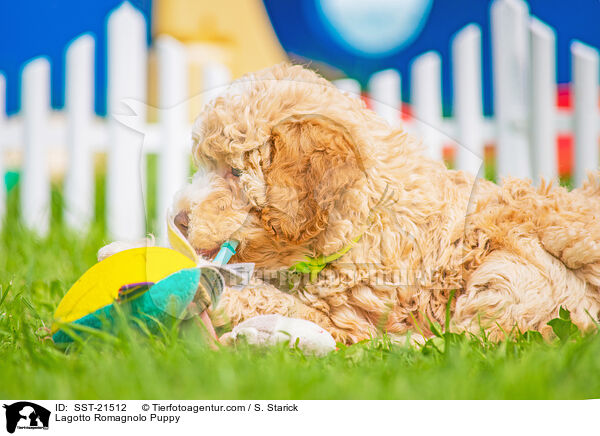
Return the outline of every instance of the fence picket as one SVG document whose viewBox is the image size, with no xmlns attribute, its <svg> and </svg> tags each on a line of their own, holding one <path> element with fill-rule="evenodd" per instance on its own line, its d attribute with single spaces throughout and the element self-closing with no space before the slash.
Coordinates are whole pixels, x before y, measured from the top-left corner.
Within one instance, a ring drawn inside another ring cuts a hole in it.
<svg viewBox="0 0 600 436">
<path fill-rule="evenodd" d="M 575 159 L 574 182 L 575 186 L 581 186 L 586 179 L 588 171 L 598 169 L 599 160 L 598 139 L 598 106 L 599 56 L 597 50 L 578 41 L 574 41 L 571 45 L 573 93 L 574 97 L 574 118 L 573 123 L 574 129 Z"/>
<path fill-rule="evenodd" d="M 108 231 L 112 238 L 120 240 L 129 240 L 141 237 L 145 231 L 144 193 L 145 188 L 144 171 L 141 167 L 145 165 L 141 151 L 142 138 L 139 133 L 117 121 L 114 115 L 130 113 L 122 99 L 130 99 L 143 103 L 136 105 L 136 115 L 140 123 L 146 120 L 147 47 L 146 42 L 146 25 L 143 15 L 128 2 L 124 3 L 112 12 L 108 20 L 108 94 L 109 136 L 107 178 L 107 213 Z"/>
<path fill-rule="evenodd" d="M 467 171 L 473 174 L 478 174 L 482 168 L 483 157 L 482 118 L 482 80 L 481 57 L 481 29 L 475 24 L 470 24 L 457 33 L 452 42 L 452 54 L 454 97 L 454 103 L 453 108 L 457 126 L 457 145 L 456 168 Z"/>
<path fill-rule="evenodd" d="M 110 238 L 131 240 L 144 234 L 145 152 L 159 152 L 158 192 L 159 238 L 164 242 L 165 232 L 163 218 L 176 192 L 188 177 L 189 130 L 188 72 L 186 49 L 183 44 L 168 36 L 157 37 L 159 125 L 148 124 L 146 118 L 147 51 L 145 18 L 130 3 L 125 2 L 111 13 L 107 21 L 108 41 L 107 121 L 96 122 L 94 112 L 94 39 L 89 35 L 80 36 L 67 49 L 65 116 L 50 116 L 50 65 L 46 58 L 34 59 L 23 67 L 21 116 L 5 118 L 5 78 L 0 72 L 0 226 L 6 207 L 3 159 L 8 151 L 22 151 L 21 210 L 25 225 L 43 235 L 48 231 L 50 210 L 49 147 L 60 150 L 66 142 L 70 162 L 65 182 L 65 221 L 71 227 L 82 230 L 91 222 L 94 208 L 92 152 L 107 151 L 107 219 Z M 442 118 L 441 61 L 439 54 L 432 51 L 415 58 L 411 66 L 411 98 L 414 117 L 405 123 L 406 128 L 421 138 L 431 158 L 442 159 L 442 146 L 449 134 L 459 140 L 456 167 L 475 173 L 479 170 L 485 142 L 497 142 L 497 175 L 554 179 L 557 175 L 556 134 L 574 133 L 575 159 L 574 184 L 580 186 L 590 170 L 597 170 L 599 162 L 599 55 L 596 49 L 579 42 L 571 44 L 573 113 L 556 109 L 556 33 L 549 25 L 529 16 L 528 4 L 522 0 L 493 0 L 490 12 L 492 39 L 494 104 L 495 118 L 484 118 L 482 108 L 481 29 L 473 23 L 463 28 L 452 39 L 454 118 Z M 367 83 L 373 109 L 394 126 L 400 123 L 401 97 L 401 78 L 397 70 L 389 69 L 374 74 Z M 202 66 L 203 92 L 200 99 L 205 102 L 219 96 L 231 80 L 231 73 L 223 64 L 208 62 Z M 334 86 L 360 99 L 361 87 L 358 81 L 348 78 L 334 81 Z"/>
<path fill-rule="evenodd" d="M 417 129 L 430 157 L 441 160 L 442 158 L 442 139 L 441 135 L 442 115 L 441 86 L 441 59 L 437 52 L 430 51 L 416 58 L 411 67 L 411 100 L 414 118 L 418 123 Z"/>
<path fill-rule="evenodd" d="M 539 183 L 542 178 L 547 181 L 556 179 L 558 174 L 556 136 L 556 97 L 557 93 L 556 78 L 556 47 L 555 32 L 551 27 L 536 19 L 532 19 L 530 23 L 530 40 L 531 72 L 529 80 L 530 86 L 530 142 L 532 161 L 532 170 L 533 180 Z"/>
<path fill-rule="evenodd" d="M 398 126 L 400 122 L 401 106 L 401 77 L 397 70 L 393 69 L 388 69 L 375 73 L 370 79 L 368 85 L 370 102 L 374 111 L 384 118 L 391 126 Z"/>
<path fill-rule="evenodd" d="M 207 103 L 213 100 L 223 93 L 225 87 L 232 81 L 231 73 L 225 65 L 215 62 L 209 62 L 203 66 L 202 70 L 203 76 L 203 94 L 202 99 L 203 103 Z"/>
<path fill-rule="evenodd" d="M 28 62 L 23 69 L 21 94 L 24 119 L 23 128 L 24 147 L 21 192 L 21 213 L 24 224 L 29 228 L 42 236 L 46 235 L 49 227 L 50 205 L 50 190 L 47 145 L 48 122 L 50 107 L 50 64 L 46 58 L 41 57 Z"/>
<path fill-rule="evenodd" d="M 528 114 L 527 102 L 528 56 L 528 27 L 529 13 L 527 4 L 521 0 L 494 0 L 491 10 L 494 100 L 494 110 L 496 118 L 497 132 L 496 152 L 497 156 L 497 173 L 499 177 L 513 176 L 527 178 L 531 176 L 530 154 L 528 144 L 527 118 Z"/>
<path fill-rule="evenodd" d="M 345 78 L 341 79 L 333 80 L 333 84 L 339 89 L 345 92 L 354 97 L 360 98 L 361 94 L 361 85 L 357 80 L 349 78 Z"/>
<path fill-rule="evenodd" d="M 66 61 L 66 86 L 65 107 L 67 115 L 69 164 L 65 181 L 65 222 L 74 229 L 86 229 L 93 219 L 94 207 L 94 170 L 90 136 L 94 114 L 94 55 L 95 41 L 91 35 L 85 34 L 73 41 L 67 50 Z"/>
<path fill-rule="evenodd" d="M 189 147 L 185 148 L 184 144 L 189 144 L 188 117 L 188 104 L 186 100 L 188 96 L 188 83 L 187 64 L 185 46 L 170 36 L 159 36 L 156 43 L 158 64 L 159 95 L 160 117 L 160 142 L 158 186 L 158 205 L 159 241 L 166 242 L 166 225 L 165 220 L 166 214 L 172 203 L 176 193 L 186 182 L 189 170 Z"/>
</svg>

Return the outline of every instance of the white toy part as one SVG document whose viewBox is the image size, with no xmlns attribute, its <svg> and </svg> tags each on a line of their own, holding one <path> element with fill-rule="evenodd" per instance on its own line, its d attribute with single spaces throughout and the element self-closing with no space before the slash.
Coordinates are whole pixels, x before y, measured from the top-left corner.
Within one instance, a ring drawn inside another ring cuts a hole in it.
<svg viewBox="0 0 600 436">
<path fill-rule="evenodd" d="M 153 235 L 148 235 L 150 236 L 145 238 L 132 241 L 116 241 L 106 245 L 99 249 L 97 253 L 97 258 L 98 262 L 99 262 L 113 255 L 126 250 L 137 248 L 147 247 L 151 247 L 155 246 L 155 239 Z"/>
<path fill-rule="evenodd" d="M 299 347 L 304 353 L 319 356 L 323 356 L 336 349 L 336 344 L 331 334 L 316 324 L 306 320 L 294 318 L 290 318 L 279 315 L 260 315 L 247 320 L 241 323 L 234 328 L 231 333 L 231 340 L 236 341 L 243 339 L 249 344 L 261 346 L 270 346 L 285 341 L 289 341 L 290 347 L 294 347 L 297 341 Z"/>
<path fill-rule="evenodd" d="M 243 289 L 249 282 L 253 274 L 255 265 L 254 263 L 247 263 L 227 264 L 223 265 L 217 264 L 212 261 L 197 257 L 193 259 L 199 267 L 210 267 L 217 271 L 222 277 L 225 284 L 232 289 L 239 290 Z M 100 262 L 109 257 L 120 252 L 136 248 L 148 247 L 152 247 L 156 245 L 154 236 L 150 235 L 149 237 L 134 241 L 115 241 L 99 249 L 97 253 L 97 260 Z M 219 296 L 215 296 L 218 298 L 214 301 L 215 305 Z"/>
</svg>

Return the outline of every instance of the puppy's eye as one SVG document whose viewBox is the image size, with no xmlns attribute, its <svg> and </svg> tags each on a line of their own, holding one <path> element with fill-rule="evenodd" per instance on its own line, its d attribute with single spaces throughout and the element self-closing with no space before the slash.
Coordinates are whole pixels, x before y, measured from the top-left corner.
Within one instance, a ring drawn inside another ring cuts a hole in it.
<svg viewBox="0 0 600 436">
<path fill-rule="evenodd" d="M 242 174 L 242 170 L 235 168 L 232 167 L 231 170 L 232 175 L 236 177 L 240 177 Z"/>
</svg>

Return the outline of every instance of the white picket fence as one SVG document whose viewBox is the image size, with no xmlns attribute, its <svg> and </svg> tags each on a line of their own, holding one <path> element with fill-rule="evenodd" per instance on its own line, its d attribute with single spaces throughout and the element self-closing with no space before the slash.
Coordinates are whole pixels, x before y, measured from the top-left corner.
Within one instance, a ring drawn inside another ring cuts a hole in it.
<svg viewBox="0 0 600 436">
<path fill-rule="evenodd" d="M 94 207 L 93 152 L 107 152 L 107 220 L 110 236 L 118 240 L 141 237 L 146 232 L 143 188 L 145 177 L 142 164 L 147 153 L 159 154 L 157 213 L 162 217 L 175 193 L 188 177 L 190 134 L 186 51 L 183 45 L 169 36 L 159 36 L 154 44 L 158 66 L 158 96 L 160 109 L 158 123 L 146 123 L 146 102 L 148 51 L 146 44 L 146 23 L 141 13 L 126 2 L 111 13 L 108 20 L 108 117 L 99 119 L 94 113 L 94 38 L 88 33 L 75 39 L 66 50 L 66 90 L 64 111 L 52 111 L 50 107 L 50 64 L 45 57 L 33 59 L 24 66 L 22 76 L 21 111 L 17 116 L 5 117 L 5 79 L 0 73 L 0 174 L 4 173 L 2 158 L 6 152 L 18 150 L 22 155 L 21 209 L 25 225 L 44 235 L 48 230 L 50 203 L 49 157 L 64 150 L 69 158 L 64 184 L 66 222 L 75 229 L 85 229 L 92 219 Z M 571 133 L 575 139 L 575 184 L 580 185 L 588 170 L 598 169 L 599 155 L 598 143 L 599 129 L 598 92 L 599 78 L 597 50 L 575 40 L 571 46 L 574 106 L 573 113 L 556 110 L 556 32 L 548 25 L 530 16 L 527 4 L 520 0 L 494 0 L 491 9 L 494 99 L 495 118 L 484 118 L 482 108 L 481 32 L 477 24 L 470 24 L 458 32 L 451 42 L 454 97 L 452 119 L 442 116 L 441 71 L 442 65 L 439 53 L 431 51 L 420 56 L 412 62 L 410 100 L 413 118 L 403 125 L 423 138 L 431 157 L 441 158 L 443 145 L 454 144 L 457 150 L 456 167 L 474 172 L 480 170 L 484 144 L 495 143 L 498 175 L 553 179 L 557 177 L 556 134 Z M 400 123 L 401 104 L 400 75 L 392 69 L 374 74 L 367 86 L 371 106 L 392 125 Z M 229 72 L 220 65 L 207 64 L 204 73 L 205 100 L 212 97 L 215 90 L 230 81 Z M 336 81 L 337 86 L 351 93 L 360 94 L 360 84 L 350 78 Z M 5 191 L 0 188 L 0 219 L 5 210 Z M 158 236 L 165 236 L 163 227 Z"/>
</svg>

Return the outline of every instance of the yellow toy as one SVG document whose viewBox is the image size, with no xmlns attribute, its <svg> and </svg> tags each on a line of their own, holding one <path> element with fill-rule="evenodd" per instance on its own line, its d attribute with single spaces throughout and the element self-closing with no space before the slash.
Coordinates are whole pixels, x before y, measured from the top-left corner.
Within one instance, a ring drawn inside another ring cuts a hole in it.
<svg viewBox="0 0 600 436">
<path fill-rule="evenodd" d="M 170 244 L 180 251 L 162 247 L 145 247 L 129 249 L 112 255 L 90 268 L 71 288 L 65 295 L 55 311 L 51 332 L 56 343 L 72 342 L 73 337 L 61 329 L 63 325 L 70 324 L 99 329 L 112 325 L 118 312 L 117 305 L 128 312 L 131 317 L 143 321 L 152 332 L 157 331 L 160 323 L 167 323 L 179 318 L 194 300 L 201 313 L 201 317 L 212 335 L 216 337 L 206 310 L 212 304 L 216 304 L 226 282 L 234 286 L 242 283 L 243 279 L 236 270 L 223 267 L 235 253 L 238 241 L 226 241 L 213 261 L 203 263 L 172 221 L 168 219 Z M 244 268 L 248 264 L 239 264 Z"/>
</svg>

